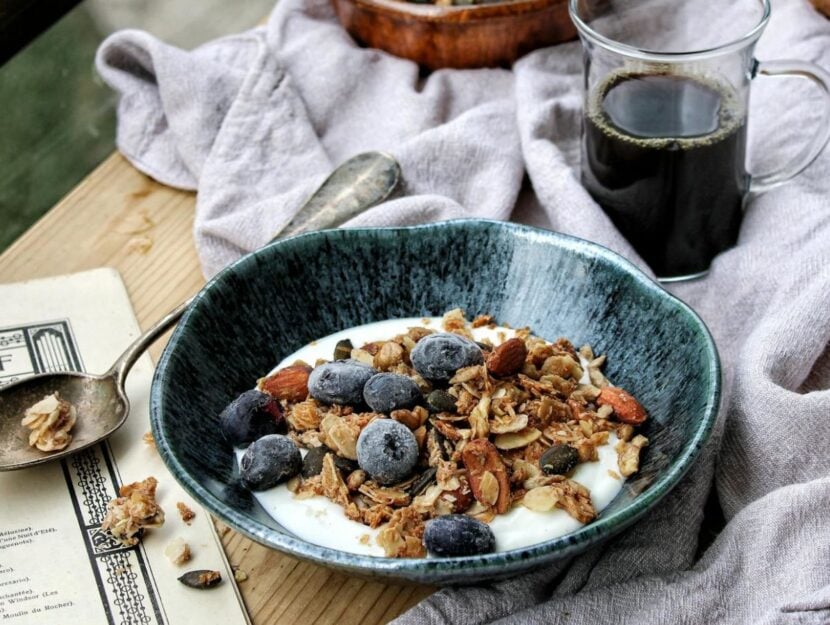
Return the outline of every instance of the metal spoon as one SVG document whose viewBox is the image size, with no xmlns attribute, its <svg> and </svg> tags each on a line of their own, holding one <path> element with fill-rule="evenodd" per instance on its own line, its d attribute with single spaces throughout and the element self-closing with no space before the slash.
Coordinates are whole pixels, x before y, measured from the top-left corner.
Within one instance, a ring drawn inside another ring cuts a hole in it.
<svg viewBox="0 0 830 625">
<path fill-rule="evenodd" d="M 60 459 L 106 439 L 124 423 L 129 413 L 129 403 L 124 386 L 127 375 L 136 361 L 146 349 L 178 321 L 192 300 L 188 300 L 167 315 L 135 341 L 106 373 L 99 375 L 71 372 L 39 374 L 0 388 L 0 471 L 15 470 Z M 273 239 L 314 229 L 335 227 L 387 198 L 397 186 L 400 179 L 400 167 L 393 157 L 377 152 L 369 152 L 353 157 L 339 166 L 306 202 L 294 218 L 274 235 Z M 25 411 L 45 396 L 55 392 L 77 408 L 78 420 L 72 431 L 73 439 L 66 449 L 55 452 L 42 452 L 28 445 L 29 430 L 19 424 Z"/>
</svg>

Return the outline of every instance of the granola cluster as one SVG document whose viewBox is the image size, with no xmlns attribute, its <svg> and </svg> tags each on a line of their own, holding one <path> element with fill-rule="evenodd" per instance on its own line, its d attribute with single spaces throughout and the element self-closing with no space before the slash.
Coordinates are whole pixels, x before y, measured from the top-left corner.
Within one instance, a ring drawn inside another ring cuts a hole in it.
<svg viewBox="0 0 830 625">
<path fill-rule="evenodd" d="M 605 356 L 596 356 L 587 345 L 578 351 L 564 338 L 551 344 L 521 328 L 509 341 L 490 316 L 479 316 L 469 323 L 459 309 L 448 312 L 442 320 L 443 331 L 473 339 L 471 328 L 488 326 L 498 334 L 498 346 L 487 340 L 478 343 L 483 353 L 483 363 L 458 369 L 446 383 L 428 381 L 415 370 L 410 357 L 418 342 L 437 331 L 426 327 L 412 327 L 404 334 L 356 347 L 344 342 L 338 344 L 334 359 L 351 358 L 377 370 L 410 377 L 426 399 L 412 408 L 393 410 L 386 414 L 346 405 L 326 404 L 311 397 L 308 392 L 309 364 L 298 362 L 259 381 L 257 389 L 279 399 L 288 435 L 300 448 L 324 450 L 318 468 L 296 476 L 286 484 L 298 499 L 321 495 L 341 505 L 348 518 L 380 530 L 377 541 L 388 557 L 421 557 L 426 554 L 423 539 L 426 521 L 439 516 L 464 513 L 486 523 L 520 504 L 534 511 L 563 510 L 583 524 L 592 521 L 596 515 L 588 489 L 568 477 L 575 464 L 598 460 L 598 448 L 608 442 L 611 431 L 618 436 L 619 475 L 629 476 L 638 470 L 640 450 L 649 442 L 644 436 L 635 434 L 635 427 L 646 419 L 645 410 L 628 392 L 610 385 L 602 372 Z M 393 419 L 413 432 L 419 455 L 414 472 L 398 483 L 381 485 L 356 464 L 359 435 L 369 424 L 378 419 Z M 328 361 L 314 363 L 315 369 Z"/>
<path fill-rule="evenodd" d="M 77 409 L 67 401 L 60 399 L 59 394 L 55 392 L 47 396 L 26 410 L 25 415 L 21 422 L 22 426 L 31 430 L 29 437 L 29 445 L 45 452 L 59 451 L 66 448 L 71 442 L 73 437 L 70 432 L 77 420 Z"/>
<path fill-rule="evenodd" d="M 141 482 L 136 482 L 122 486 L 119 491 L 120 497 L 109 502 L 106 515 L 101 524 L 101 528 L 109 533 L 125 546 L 133 546 L 137 544 L 146 528 L 157 528 L 163 525 L 165 517 L 163 511 L 156 501 L 157 480 L 153 477 L 149 477 Z"/>
</svg>

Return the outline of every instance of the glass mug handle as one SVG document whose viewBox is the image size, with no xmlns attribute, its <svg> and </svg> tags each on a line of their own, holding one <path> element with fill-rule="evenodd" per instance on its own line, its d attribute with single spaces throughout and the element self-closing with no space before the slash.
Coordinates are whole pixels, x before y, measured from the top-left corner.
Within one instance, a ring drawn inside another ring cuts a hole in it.
<svg viewBox="0 0 830 625">
<path fill-rule="evenodd" d="M 800 77 L 810 80 L 820 87 L 824 96 L 823 111 L 816 133 L 812 139 L 798 154 L 792 161 L 778 170 L 767 174 L 752 176 L 749 191 L 755 193 L 764 192 L 790 180 L 802 172 L 818 157 L 830 139 L 830 73 L 813 63 L 790 60 L 756 62 L 752 77 L 763 76 L 775 77 L 779 76 Z"/>
</svg>

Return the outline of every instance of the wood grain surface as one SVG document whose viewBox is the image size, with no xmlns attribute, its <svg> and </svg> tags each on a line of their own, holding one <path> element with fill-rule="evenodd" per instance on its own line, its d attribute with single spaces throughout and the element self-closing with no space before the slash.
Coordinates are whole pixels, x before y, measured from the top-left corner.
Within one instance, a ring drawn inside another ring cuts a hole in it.
<svg viewBox="0 0 830 625">
<path fill-rule="evenodd" d="M 117 153 L 107 159 L 0 257 L 0 282 L 14 282 L 107 266 L 119 269 L 127 287 L 140 325 L 145 328 L 195 292 L 204 284 L 192 238 L 195 195 L 162 186 L 135 170 Z M 293 624 L 373 625 L 386 623 L 432 592 L 430 587 L 392 585 L 355 578 L 295 559 L 258 545 L 217 522 L 229 561 L 249 575 L 239 586 L 254 625 Z M 151 348 L 151 355 L 157 360 L 166 337 Z"/>
</svg>

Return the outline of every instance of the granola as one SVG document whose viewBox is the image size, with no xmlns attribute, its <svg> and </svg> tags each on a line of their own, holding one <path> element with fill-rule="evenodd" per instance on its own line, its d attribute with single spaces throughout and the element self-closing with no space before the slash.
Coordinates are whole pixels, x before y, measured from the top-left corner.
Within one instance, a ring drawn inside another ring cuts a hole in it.
<svg viewBox="0 0 830 625">
<path fill-rule="evenodd" d="M 56 392 L 46 396 L 38 402 L 26 410 L 25 415 L 21 422 L 22 426 L 31 430 L 29 437 L 29 445 L 45 452 L 58 451 L 66 448 L 71 442 L 73 437 L 70 432 L 77 420 L 77 413 L 76 408 L 66 401 L 61 399 L 60 395 Z"/>
<path fill-rule="evenodd" d="M 403 333 L 356 346 L 347 340 L 339 341 L 333 355 L 336 363 L 320 360 L 310 365 L 299 361 L 260 380 L 259 388 L 279 400 L 288 436 L 299 448 L 314 449 L 300 474 L 287 484 L 296 499 L 323 496 L 340 506 L 348 518 L 379 531 L 374 539 L 388 557 L 424 557 L 425 526 L 436 517 L 461 514 L 488 523 L 519 506 L 538 513 L 561 510 L 582 524 L 591 522 L 597 515 L 588 488 L 570 478 L 577 465 L 598 460 L 599 449 L 617 438 L 617 470 L 607 472 L 607 478 L 618 482 L 638 471 L 640 454 L 649 441 L 636 431 L 647 413 L 631 394 L 610 384 L 602 371 L 606 358 L 585 345 L 578 350 L 564 337 L 551 344 L 524 329 L 498 329 L 491 315 L 478 315 L 471 324 L 458 308 L 445 314 L 440 327 L 412 327 Z M 340 362 L 348 354 L 352 376 L 388 375 L 408 378 L 419 389 L 417 404 L 374 410 L 368 394 L 365 402 L 330 400 L 351 390 L 327 386 L 325 402 L 313 391 L 323 367 Z M 451 367 L 443 381 L 440 377 L 447 367 L 428 370 L 419 364 L 417 346 L 431 335 L 458 335 L 469 345 L 477 328 L 491 328 L 497 340 L 482 339 L 463 366 Z M 377 470 L 361 451 L 361 441 L 379 420 L 387 420 L 388 437 L 402 435 L 396 453 L 406 465 L 403 476 Z M 414 457 L 403 453 L 414 444 Z"/>
<path fill-rule="evenodd" d="M 120 497 L 112 500 L 108 503 L 107 512 L 101 524 L 101 528 L 125 546 L 133 546 L 138 543 L 145 529 L 161 527 L 164 523 L 165 515 L 155 499 L 157 480 L 153 477 L 149 477 L 141 482 L 136 482 L 122 486 L 119 491 Z"/>
<path fill-rule="evenodd" d="M 189 525 L 196 515 L 194 511 L 190 508 L 183 502 L 177 502 L 176 506 L 180 516 L 183 522 Z"/>
<path fill-rule="evenodd" d="M 165 556 L 174 564 L 181 565 L 189 561 L 192 556 L 191 550 L 188 544 L 180 537 L 176 537 L 168 543 L 164 551 Z"/>
</svg>

